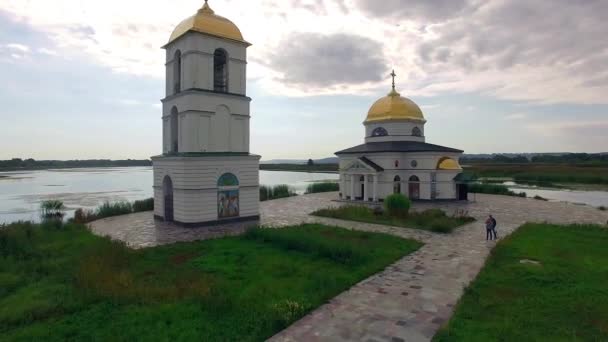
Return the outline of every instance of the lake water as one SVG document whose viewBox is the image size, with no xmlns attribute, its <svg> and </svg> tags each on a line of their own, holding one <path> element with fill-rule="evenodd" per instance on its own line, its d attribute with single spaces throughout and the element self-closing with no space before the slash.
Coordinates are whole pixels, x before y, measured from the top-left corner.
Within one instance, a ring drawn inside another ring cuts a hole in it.
<svg viewBox="0 0 608 342">
<path fill-rule="evenodd" d="M 152 184 L 153 178 L 151 167 L 128 167 L 124 168 L 103 168 L 69 169 L 14 172 L 0 172 L 0 223 L 6 223 L 21 220 L 29 220 L 38 221 L 40 213 L 39 209 L 41 200 L 56 199 L 63 201 L 68 209 L 66 214 L 71 215 L 75 209 L 80 208 L 92 209 L 106 201 L 114 202 L 119 201 L 131 201 L 149 198 L 153 196 Z M 260 171 L 260 183 L 266 185 L 289 184 L 299 193 L 303 193 L 310 182 L 325 180 L 333 180 L 338 179 L 338 174 L 268 171 Z"/>
<path fill-rule="evenodd" d="M 547 199 L 557 201 L 567 202 L 590 205 L 596 207 L 605 206 L 603 207 L 608 207 L 608 191 L 577 190 L 563 189 L 555 189 L 532 186 L 521 185 L 514 182 L 504 182 L 503 184 L 513 191 L 516 192 L 525 192 L 528 197 L 540 196 Z"/>
<path fill-rule="evenodd" d="M 49 199 L 62 200 L 67 207 L 68 216 L 77 208 L 94 208 L 106 201 L 133 201 L 152 197 L 152 167 L 130 167 L 128 168 L 97 168 L 50 170 L 15 172 L 0 172 L 0 224 L 21 220 L 38 220 L 40 202 Z M 588 204 L 594 206 L 608 206 L 608 191 L 586 191 L 529 187 L 512 183 L 504 183 L 514 191 L 527 193 L 529 197 L 538 195 L 551 200 Z M 264 185 L 289 184 L 299 193 L 303 193 L 310 182 L 338 179 L 338 174 L 273 171 L 260 171 L 260 182 Z"/>
</svg>

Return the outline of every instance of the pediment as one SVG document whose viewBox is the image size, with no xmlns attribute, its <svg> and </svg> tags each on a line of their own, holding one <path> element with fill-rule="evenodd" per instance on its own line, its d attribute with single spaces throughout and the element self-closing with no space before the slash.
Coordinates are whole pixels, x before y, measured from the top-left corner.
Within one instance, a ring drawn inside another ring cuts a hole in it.
<svg viewBox="0 0 608 342">
<path fill-rule="evenodd" d="M 352 162 L 346 167 L 341 171 L 349 172 L 370 173 L 376 173 L 381 170 L 377 170 L 378 166 L 370 161 L 371 162 L 366 162 L 366 160 L 361 158 Z"/>
</svg>

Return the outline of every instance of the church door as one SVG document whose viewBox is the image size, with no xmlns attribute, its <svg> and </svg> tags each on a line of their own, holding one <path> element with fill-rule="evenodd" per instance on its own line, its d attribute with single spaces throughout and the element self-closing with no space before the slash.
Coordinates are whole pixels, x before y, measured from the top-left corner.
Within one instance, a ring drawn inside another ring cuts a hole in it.
<svg viewBox="0 0 608 342">
<path fill-rule="evenodd" d="M 413 200 L 416 200 L 420 198 L 420 181 L 418 177 L 416 176 L 412 176 L 409 180 L 409 198 Z"/>
<path fill-rule="evenodd" d="M 164 220 L 167 222 L 174 222 L 173 189 L 172 181 L 169 176 L 165 176 L 163 183 L 164 210 Z"/>
</svg>

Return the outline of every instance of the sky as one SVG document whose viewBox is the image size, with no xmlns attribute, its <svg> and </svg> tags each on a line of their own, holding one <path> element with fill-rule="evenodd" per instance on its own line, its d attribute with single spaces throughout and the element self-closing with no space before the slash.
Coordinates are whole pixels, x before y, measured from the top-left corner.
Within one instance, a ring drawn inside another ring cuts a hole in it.
<svg viewBox="0 0 608 342">
<path fill-rule="evenodd" d="M 238 25 L 246 40 L 253 44 L 248 50 L 248 95 L 253 99 L 251 109 L 251 152 L 262 155 L 262 160 L 324 158 L 339 150 L 363 143 L 364 135 L 363 123 L 370 105 L 390 91 L 390 71 L 395 69 L 398 92 L 416 102 L 425 113 L 427 142 L 463 149 L 467 153 L 570 152 L 608 152 L 608 20 L 608 0 L 490 0 L 308 0 L 209 0 L 212 9 Z M 175 26 L 202 6 L 203 0 L 0 0 L 0 158 L 71 159 L 143 159 L 161 153 L 161 100 L 164 96 L 164 46 Z"/>
</svg>

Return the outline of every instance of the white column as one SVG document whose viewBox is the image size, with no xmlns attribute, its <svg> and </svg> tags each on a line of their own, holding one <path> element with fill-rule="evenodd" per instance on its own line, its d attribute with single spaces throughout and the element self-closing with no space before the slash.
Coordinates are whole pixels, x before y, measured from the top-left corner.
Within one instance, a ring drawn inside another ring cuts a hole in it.
<svg viewBox="0 0 608 342">
<path fill-rule="evenodd" d="M 355 175 L 350 175 L 350 199 L 354 201 L 355 199 L 354 192 L 355 194 Z"/>
<path fill-rule="evenodd" d="M 364 186 L 363 201 L 368 201 L 369 199 L 369 194 L 368 187 L 369 189 L 368 182 L 368 177 L 370 177 L 366 174 L 365 176 L 364 174 Z"/>
<path fill-rule="evenodd" d="M 377 174 L 373 176 L 373 201 L 376 202 L 378 201 L 378 178 L 379 174 L 378 176 Z"/>
</svg>

